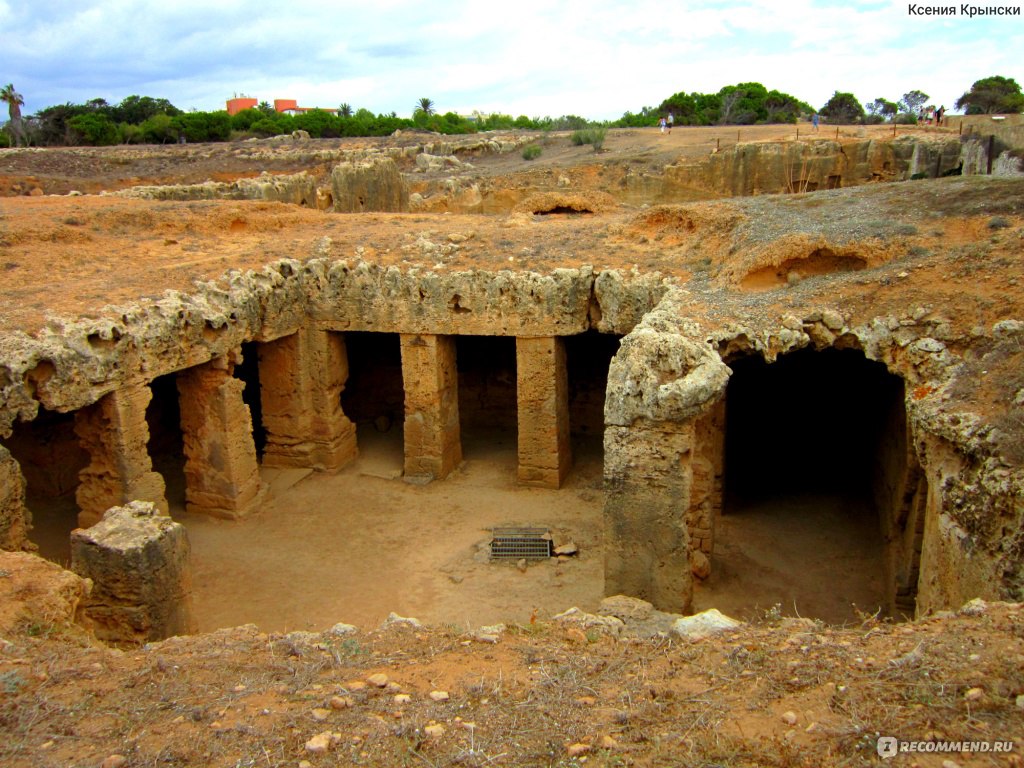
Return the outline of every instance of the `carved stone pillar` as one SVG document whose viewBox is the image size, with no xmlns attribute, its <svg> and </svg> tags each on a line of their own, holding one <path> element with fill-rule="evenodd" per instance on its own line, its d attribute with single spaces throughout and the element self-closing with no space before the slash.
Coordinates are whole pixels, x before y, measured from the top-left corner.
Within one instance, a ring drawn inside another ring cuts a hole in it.
<svg viewBox="0 0 1024 768">
<path fill-rule="evenodd" d="M 547 488 L 559 488 L 572 463 L 568 406 L 568 382 L 564 342 L 560 337 L 521 338 L 516 339 L 517 362 L 518 440 L 518 479 L 521 484 Z"/>
<path fill-rule="evenodd" d="M 161 475 L 153 471 L 148 449 L 149 433 L 145 411 L 153 395 L 148 385 L 134 385 L 113 391 L 95 403 L 80 410 L 75 414 L 75 431 L 82 447 L 90 455 L 90 463 L 79 473 L 80 483 L 76 492 L 76 500 L 80 509 L 78 522 L 81 527 L 88 527 L 99 521 L 108 509 L 135 500 L 152 502 L 161 514 L 168 514 L 164 480 Z"/>
<path fill-rule="evenodd" d="M 455 337 L 418 334 L 401 334 L 402 371 L 405 396 L 404 445 L 405 449 L 405 476 L 409 479 L 431 480 L 444 478 L 462 462 L 458 401 L 458 381 L 456 363 Z"/>
<path fill-rule="evenodd" d="M 177 376 L 185 457 L 186 497 L 186 510 L 229 519 L 240 518 L 252 511 L 261 503 L 264 493 L 259 477 L 250 410 L 242 398 L 244 383 L 232 375 L 233 364 L 224 358 L 216 358 L 208 363 L 182 371 Z"/>
<path fill-rule="evenodd" d="M 355 427 L 342 411 L 340 397 L 349 373 L 343 334 L 302 327 L 297 333 L 261 345 L 259 351 L 259 375 L 261 391 L 262 421 L 267 436 L 263 454 L 263 466 L 309 468 L 324 471 L 338 470 L 357 455 Z"/>
</svg>

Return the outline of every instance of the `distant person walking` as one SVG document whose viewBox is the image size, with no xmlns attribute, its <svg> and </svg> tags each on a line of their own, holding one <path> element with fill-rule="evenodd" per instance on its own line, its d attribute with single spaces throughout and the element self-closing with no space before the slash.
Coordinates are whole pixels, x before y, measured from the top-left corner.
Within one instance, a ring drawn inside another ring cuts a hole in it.
<svg viewBox="0 0 1024 768">
<path fill-rule="evenodd" d="M 670 135 L 674 122 L 674 118 L 673 113 L 669 112 L 667 116 L 667 122 L 666 120 L 667 127 L 667 131 Z"/>
<path fill-rule="evenodd" d="M 665 117 L 663 115 L 659 120 L 659 125 L 661 133 L 665 134 L 666 130 L 666 126 L 667 122 Z"/>
<path fill-rule="evenodd" d="M 936 121 L 936 125 L 941 125 L 943 117 L 945 113 L 945 108 L 942 104 L 936 111 L 935 115 Z"/>
<path fill-rule="evenodd" d="M 818 112 L 814 112 L 811 119 L 812 125 L 812 130 L 817 133 L 819 129 L 819 122 L 820 120 Z"/>
</svg>

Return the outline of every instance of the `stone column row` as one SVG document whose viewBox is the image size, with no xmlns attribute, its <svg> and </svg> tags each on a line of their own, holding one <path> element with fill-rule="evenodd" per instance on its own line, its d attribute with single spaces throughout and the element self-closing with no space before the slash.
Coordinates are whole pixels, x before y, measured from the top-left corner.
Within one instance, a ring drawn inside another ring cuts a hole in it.
<svg viewBox="0 0 1024 768">
<path fill-rule="evenodd" d="M 302 467 L 334 472 L 357 454 L 355 427 L 341 410 L 341 394 L 349 373 L 343 334 L 307 328 L 261 346 L 259 364 L 261 408 L 266 436 L 263 463 L 273 467 Z M 249 408 L 242 399 L 243 383 L 232 375 L 234 366 L 240 359 L 236 353 L 180 372 L 177 379 L 184 444 L 187 510 L 227 518 L 240 518 L 258 506 L 263 498 Z M 163 478 L 151 467 L 146 409 L 153 395 L 149 387 L 140 383 L 117 390 L 77 413 L 75 430 L 91 460 L 82 472 L 76 497 L 80 507 L 79 525 L 87 527 L 101 520 L 106 510 L 136 500 L 152 502 L 163 515 L 168 511 Z M 459 420 L 455 337 L 423 334 L 401 334 L 401 345 L 405 408 L 405 474 L 409 479 L 426 481 L 446 477 L 462 460 Z M 560 337 L 517 338 L 518 448 L 520 483 L 558 489 L 570 467 L 568 388 L 565 349 Z"/>
<path fill-rule="evenodd" d="M 403 381 L 405 392 L 405 474 L 408 479 L 426 481 L 443 478 L 460 464 L 462 457 L 458 405 L 458 386 L 455 337 L 404 333 L 401 338 Z M 549 488 L 560 488 L 571 464 L 568 405 L 568 379 L 564 343 L 559 337 L 521 338 L 517 339 L 518 480 L 525 485 Z"/>
</svg>

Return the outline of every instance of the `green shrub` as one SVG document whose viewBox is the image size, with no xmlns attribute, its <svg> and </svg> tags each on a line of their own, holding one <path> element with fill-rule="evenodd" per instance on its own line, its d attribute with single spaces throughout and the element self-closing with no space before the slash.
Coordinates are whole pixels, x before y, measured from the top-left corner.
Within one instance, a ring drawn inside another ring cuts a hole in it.
<svg viewBox="0 0 1024 768">
<path fill-rule="evenodd" d="M 595 151 L 599 151 L 602 147 L 606 134 L 606 129 L 602 127 L 590 127 L 577 130 L 572 133 L 570 139 L 573 145 L 580 146 L 587 144 L 593 145 Z"/>
<path fill-rule="evenodd" d="M 542 152 L 542 148 L 536 144 L 530 144 L 523 149 L 522 156 L 524 160 L 533 160 L 539 157 Z"/>
<path fill-rule="evenodd" d="M 1003 216 L 993 216 L 988 223 L 988 229 L 994 230 L 1011 227 L 1011 221 Z"/>
</svg>

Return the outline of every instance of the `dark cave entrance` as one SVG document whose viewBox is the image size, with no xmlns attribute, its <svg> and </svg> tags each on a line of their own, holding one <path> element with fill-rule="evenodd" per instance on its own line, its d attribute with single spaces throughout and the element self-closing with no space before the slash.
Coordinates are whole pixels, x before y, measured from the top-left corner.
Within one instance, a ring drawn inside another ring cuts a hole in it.
<svg viewBox="0 0 1024 768">
<path fill-rule="evenodd" d="M 40 406 L 36 418 L 30 422 L 15 422 L 11 436 L 2 442 L 18 463 L 26 483 L 26 506 L 32 514 L 32 528 L 29 532 L 29 540 L 38 546 L 40 555 L 66 567 L 70 560 L 70 532 L 77 527 L 79 510 L 76 499 L 80 471 L 89 464 L 89 455 L 81 446 L 74 430 L 75 414 L 52 411 Z"/>
<path fill-rule="evenodd" d="M 493 459 L 515 466 L 517 453 L 518 419 L 516 337 L 459 335 L 455 337 L 458 386 L 459 427 L 464 460 Z"/>
<path fill-rule="evenodd" d="M 166 498 L 171 515 L 184 512 L 186 501 L 186 492 L 184 442 L 180 419 L 181 414 L 176 372 L 157 377 L 149 384 L 152 396 L 146 411 L 146 419 L 149 432 L 148 450 L 154 470 L 164 477 Z"/>
<path fill-rule="evenodd" d="M 619 349 L 621 335 L 603 334 L 592 330 L 584 333 L 564 338 L 568 375 L 568 404 L 572 448 L 575 461 L 590 459 L 603 463 L 604 408 L 610 362 Z"/>
<path fill-rule="evenodd" d="M 388 477 L 401 475 L 404 464 L 404 386 L 402 372 L 400 336 L 396 333 L 372 332 L 344 332 L 348 367 L 348 377 L 341 395 L 341 403 L 344 414 L 356 425 L 357 441 L 365 472 L 372 474 L 378 472 Z"/>
<path fill-rule="evenodd" d="M 803 350 L 782 356 L 772 365 L 755 355 L 728 361 L 734 372 L 727 389 L 722 514 L 716 524 L 711 577 L 701 588 L 708 592 L 729 591 L 731 604 L 724 607 L 746 616 L 780 606 L 781 613 L 803 615 L 838 623 L 856 620 L 860 613 L 895 613 L 893 549 L 887 544 L 900 524 L 902 489 L 913 459 L 908 452 L 903 380 L 857 350 Z"/>
<path fill-rule="evenodd" d="M 266 431 L 263 425 L 262 418 L 261 388 L 259 374 L 259 342 L 246 342 L 241 345 L 242 358 L 241 362 L 235 365 L 233 375 L 244 383 L 244 388 L 242 394 L 243 401 L 249 408 L 251 418 L 253 439 L 258 463 L 262 460 L 263 453 L 266 442 Z"/>
</svg>

